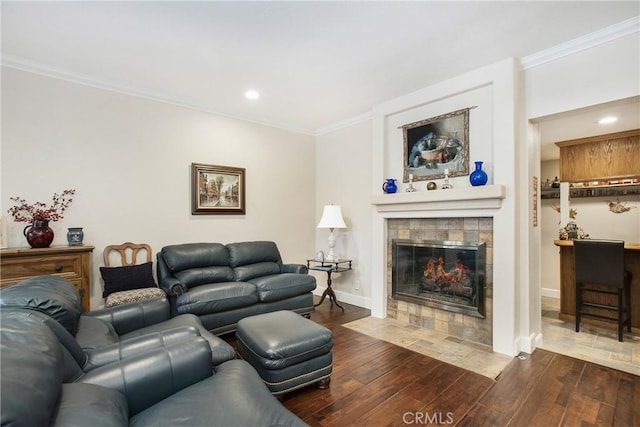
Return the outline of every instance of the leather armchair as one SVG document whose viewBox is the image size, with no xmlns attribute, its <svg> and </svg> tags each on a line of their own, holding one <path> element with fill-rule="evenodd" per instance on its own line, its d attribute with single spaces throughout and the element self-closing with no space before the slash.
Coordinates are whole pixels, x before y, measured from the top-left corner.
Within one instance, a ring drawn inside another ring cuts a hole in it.
<svg viewBox="0 0 640 427">
<path fill-rule="evenodd" d="M 50 326 L 60 324 L 55 321 L 48 324 L 42 320 L 49 316 L 35 310 L 2 307 L 0 311 L 0 391 L 0 425 L 102 426 L 106 427 L 136 425 L 304 426 L 303 422 L 279 403 L 268 391 L 255 371 L 243 360 L 231 360 L 212 370 L 210 348 L 206 340 L 198 336 L 115 361 L 70 378 L 67 373 L 81 371 L 78 366 L 68 368 L 75 362 Z"/>
</svg>

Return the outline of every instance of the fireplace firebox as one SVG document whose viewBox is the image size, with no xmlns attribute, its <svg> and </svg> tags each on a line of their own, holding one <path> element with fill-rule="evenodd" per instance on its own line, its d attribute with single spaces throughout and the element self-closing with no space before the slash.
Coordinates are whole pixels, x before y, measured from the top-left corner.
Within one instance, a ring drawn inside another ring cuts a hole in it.
<svg viewBox="0 0 640 427">
<path fill-rule="evenodd" d="M 392 239 L 392 298 L 482 318 L 486 316 L 484 295 L 486 263 L 486 246 L 484 242 L 414 240 Z"/>
</svg>

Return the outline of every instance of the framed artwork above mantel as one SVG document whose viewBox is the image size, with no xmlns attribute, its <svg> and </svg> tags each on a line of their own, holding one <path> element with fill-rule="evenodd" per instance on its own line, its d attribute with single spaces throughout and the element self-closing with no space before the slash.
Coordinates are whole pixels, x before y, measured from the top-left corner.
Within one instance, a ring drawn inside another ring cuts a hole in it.
<svg viewBox="0 0 640 427">
<path fill-rule="evenodd" d="M 192 215 L 246 214 L 245 195 L 245 168 L 192 163 Z"/>
<path fill-rule="evenodd" d="M 400 126 L 403 132 L 404 160 L 403 172 L 404 170 L 403 182 L 408 182 L 411 174 L 413 181 L 430 180 L 444 178 L 446 170 L 449 177 L 469 175 L 469 108 L 459 110 Z"/>
</svg>

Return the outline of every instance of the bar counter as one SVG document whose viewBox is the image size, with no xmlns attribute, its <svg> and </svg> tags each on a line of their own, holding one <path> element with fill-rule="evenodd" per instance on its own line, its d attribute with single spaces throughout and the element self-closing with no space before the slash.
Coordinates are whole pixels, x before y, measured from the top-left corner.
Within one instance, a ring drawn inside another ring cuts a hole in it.
<svg viewBox="0 0 640 427">
<path fill-rule="evenodd" d="M 575 319 L 575 282 L 573 252 L 573 240 L 555 240 L 554 244 L 559 247 L 560 255 L 560 318 L 564 320 L 571 320 Z M 631 289 L 631 306 L 632 326 L 634 334 L 640 333 L 640 243 L 630 243 L 625 242 L 625 269 L 631 272 L 632 276 Z M 589 301 L 617 305 L 617 299 L 613 297 L 594 294 L 596 295 Z M 596 320 L 588 318 L 581 319 L 586 323 L 602 323 L 603 321 Z M 615 315 L 611 312 L 604 312 L 604 314 L 610 316 Z M 616 322 L 611 322 L 613 326 Z"/>
</svg>

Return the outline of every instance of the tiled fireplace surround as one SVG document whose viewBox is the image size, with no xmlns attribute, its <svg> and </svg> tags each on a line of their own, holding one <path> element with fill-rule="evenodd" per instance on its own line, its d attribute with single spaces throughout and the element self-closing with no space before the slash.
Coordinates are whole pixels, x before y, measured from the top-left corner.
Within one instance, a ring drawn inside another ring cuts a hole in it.
<svg viewBox="0 0 640 427">
<path fill-rule="evenodd" d="M 449 190 L 409 192 L 400 192 L 396 194 L 372 196 L 372 204 L 377 212 L 374 216 L 373 237 L 374 254 L 380 249 L 378 260 L 383 261 L 373 278 L 374 284 L 372 292 L 372 316 L 377 317 L 389 317 L 418 326 L 442 332 L 454 337 L 492 347 L 496 352 L 496 339 L 501 350 L 506 354 L 513 354 L 509 343 L 500 341 L 501 337 L 495 337 L 496 320 L 503 321 L 510 313 L 502 307 L 494 308 L 496 286 L 508 292 L 504 282 L 496 283 L 494 279 L 494 253 L 504 253 L 503 249 L 497 251 L 493 243 L 496 234 L 503 235 L 505 227 L 500 230 L 496 227 L 496 220 L 506 222 L 500 215 L 506 192 L 505 186 L 495 184 L 478 187 L 463 186 Z M 401 239 L 474 241 L 486 243 L 486 266 L 485 299 L 486 317 L 482 318 L 446 311 L 442 309 L 393 299 L 392 295 L 391 256 L 393 238 Z M 500 300 L 504 302 L 508 295 L 502 295 Z"/>
<path fill-rule="evenodd" d="M 452 218 L 390 218 L 386 220 L 387 238 L 387 264 L 386 273 L 387 317 L 441 332 L 463 339 L 491 346 L 492 344 L 493 300 L 492 295 L 493 273 L 493 217 L 454 217 Z M 460 313 L 451 312 L 446 310 L 394 299 L 392 295 L 391 285 L 392 281 L 392 239 L 486 242 L 486 284 L 485 292 L 486 318 L 480 318 Z"/>
</svg>

